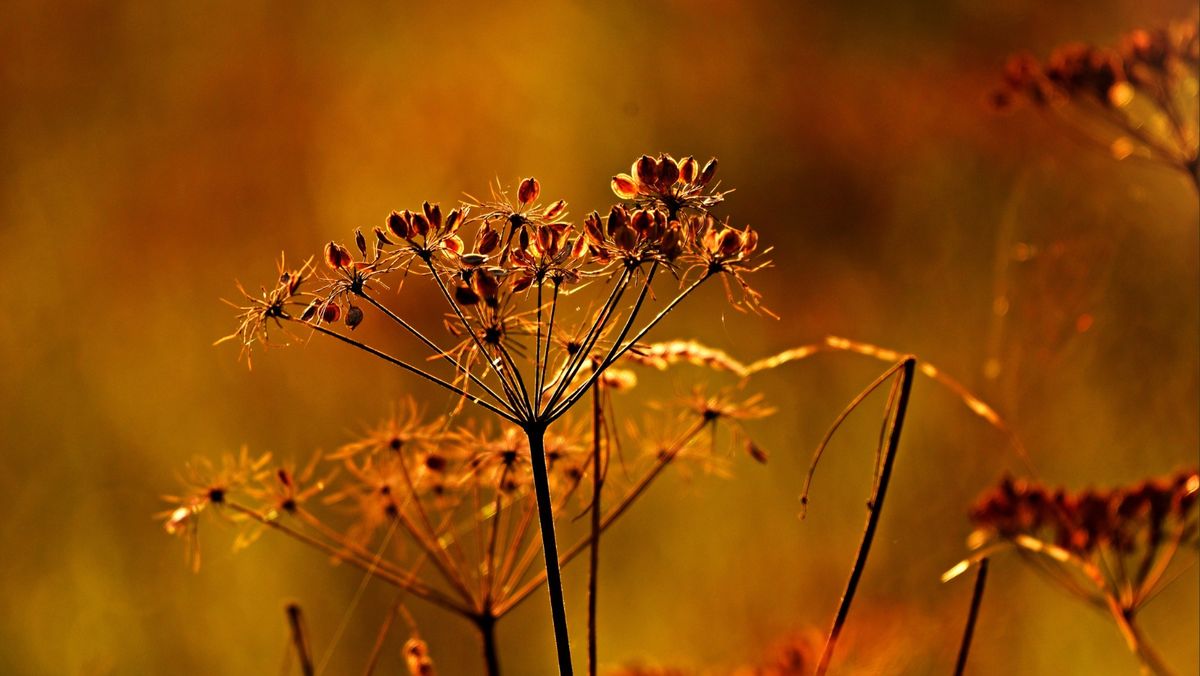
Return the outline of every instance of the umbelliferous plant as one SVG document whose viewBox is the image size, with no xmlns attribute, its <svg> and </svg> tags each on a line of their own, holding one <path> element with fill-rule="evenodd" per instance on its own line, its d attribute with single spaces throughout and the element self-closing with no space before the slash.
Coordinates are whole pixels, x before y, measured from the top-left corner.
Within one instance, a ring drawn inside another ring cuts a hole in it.
<svg viewBox="0 0 1200 676">
<path fill-rule="evenodd" d="M 1085 603 L 1109 613 L 1127 643 L 1146 669 L 1158 675 L 1171 672 L 1137 626 L 1137 613 L 1185 569 L 1177 559 L 1194 551 L 1200 529 L 1197 507 L 1200 494 L 1200 474 L 1193 468 L 1159 479 L 1152 479 L 1112 489 L 1089 489 L 1076 492 L 1049 488 L 1036 482 L 1004 478 L 998 486 L 984 494 L 972 508 L 969 516 L 976 527 L 968 542 L 974 553 L 943 575 L 944 580 L 953 579 L 975 565 L 986 565 L 988 558 L 1004 550 L 1015 550 L 1024 560 Z"/>
<path fill-rule="evenodd" d="M 717 163 L 663 156 L 638 158 L 628 174 L 615 175 L 610 185 L 620 201 L 604 214 L 594 211 L 577 224 L 568 220 L 565 200 L 543 201 L 538 180 L 522 179 L 513 195 L 497 185 L 488 199 L 475 199 L 447 210 L 429 201 L 417 209 L 392 212 L 369 236 L 357 229 L 349 246 L 333 240 L 324 246 L 321 265 L 279 266 L 277 281 L 257 294 L 243 293 L 237 330 L 224 340 L 239 342 L 247 359 L 254 348 L 282 342 L 278 334 L 313 333 L 338 341 L 438 386 L 485 411 L 507 427 L 500 433 L 479 427 L 471 447 L 499 444 L 500 450 L 471 470 L 494 485 L 493 512 L 503 511 L 505 483 L 528 481 L 539 528 L 560 673 L 572 672 L 558 544 L 555 537 L 556 507 L 572 484 L 555 484 L 551 457 L 560 420 L 583 400 L 616 362 L 631 352 L 648 333 L 704 283 L 719 277 L 733 308 L 769 314 L 745 276 L 765 266 L 756 231 L 719 220 L 710 212 L 726 197 L 714 181 Z M 409 294 L 417 281 L 446 302 L 448 337 L 430 333 L 417 318 L 401 316 L 388 305 L 392 287 Z M 365 321 L 386 321 L 411 337 L 433 357 L 429 363 L 410 362 L 353 337 L 352 332 Z M 464 604 L 483 614 L 495 613 L 499 600 L 485 589 L 478 597 L 456 573 L 449 557 L 428 549 L 429 565 L 441 570 L 460 596 L 453 604 L 428 590 L 428 597 L 456 607 Z M 179 504 L 167 526 L 181 530 L 204 506 L 227 505 L 227 490 L 221 487 Z M 245 456 L 221 471 L 219 484 L 246 485 L 261 481 L 265 463 Z M 656 281 L 670 276 L 679 289 L 650 316 Z M 369 484 L 371 473 L 396 473 L 395 462 L 373 461 L 353 468 Z M 419 526 L 408 529 L 417 540 L 437 535 L 437 526 L 418 511 Z M 413 477 L 411 495 L 422 494 L 421 476 Z M 419 426 L 405 431 L 418 439 L 429 431 Z M 495 561 L 483 566 L 489 576 L 496 576 Z M 395 570 L 395 581 L 407 580 L 403 571 Z M 439 450 L 448 462 L 453 452 Z M 260 521 L 278 527 L 272 517 Z"/>
<path fill-rule="evenodd" d="M 1007 108 L 1017 102 L 1026 102 L 1059 122 L 1058 128 L 1066 130 L 1086 142 L 1109 150 L 1118 160 L 1133 159 L 1160 164 L 1184 172 L 1200 190 L 1200 129 L 1197 125 L 1197 80 L 1200 67 L 1200 36 L 1195 19 L 1173 22 L 1162 28 L 1131 30 L 1115 47 L 1099 47 L 1081 43 L 1062 44 L 1043 63 L 1027 53 L 1013 56 L 1005 69 L 1003 86 L 993 97 L 998 107 Z"/>
</svg>

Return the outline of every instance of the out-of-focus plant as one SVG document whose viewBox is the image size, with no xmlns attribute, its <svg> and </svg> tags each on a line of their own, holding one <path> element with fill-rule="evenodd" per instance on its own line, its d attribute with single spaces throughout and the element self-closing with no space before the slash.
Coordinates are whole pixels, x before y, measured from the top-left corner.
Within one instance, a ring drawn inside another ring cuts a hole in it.
<svg viewBox="0 0 1200 676">
<path fill-rule="evenodd" d="M 1197 126 L 1197 81 L 1200 58 L 1197 18 L 1187 20 L 1173 22 L 1162 28 L 1134 30 L 1123 37 L 1115 47 L 1097 47 L 1080 43 L 1061 45 L 1043 63 L 1027 53 L 1013 56 L 1005 69 L 1003 86 L 993 95 L 994 104 L 1003 109 L 1022 101 L 1053 118 L 1059 126 L 1089 143 L 1101 146 L 1119 160 L 1138 159 L 1164 165 L 1184 172 L 1200 191 L 1200 130 Z"/>
<path fill-rule="evenodd" d="M 945 573 L 944 582 L 954 578 L 1005 550 L 1017 551 L 1025 562 L 1047 576 L 1059 587 L 1111 616 L 1131 650 L 1135 653 L 1145 669 L 1159 675 L 1171 672 L 1136 625 L 1136 613 L 1193 564 L 1200 529 L 1197 510 L 1200 476 L 1194 468 L 1165 477 L 1107 490 L 1092 489 L 1075 492 L 1049 488 L 1039 483 L 1005 478 L 997 487 L 985 493 L 971 509 L 970 516 L 976 528 L 967 542 L 975 552 Z"/>
</svg>

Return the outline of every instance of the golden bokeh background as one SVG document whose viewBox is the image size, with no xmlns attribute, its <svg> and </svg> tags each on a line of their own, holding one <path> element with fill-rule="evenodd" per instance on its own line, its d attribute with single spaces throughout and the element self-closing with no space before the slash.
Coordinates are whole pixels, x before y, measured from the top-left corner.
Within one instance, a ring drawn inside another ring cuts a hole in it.
<svg viewBox="0 0 1200 676">
<path fill-rule="evenodd" d="M 258 356 L 252 372 L 212 341 L 232 329 L 233 282 L 266 283 L 281 250 L 295 260 L 425 198 L 447 202 L 532 173 L 577 216 L 612 203 L 607 180 L 643 152 L 720 157 L 723 186 L 737 188 L 721 211 L 760 230 L 777 263 L 755 281 L 781 321 L 736 314 L 712 287 L 657 331 L 658 339 L 692 336 L 751 360 L 832 333 L 915 353 L 957 376 L 1011 420 L 1048 480 L 1074 487 L 1125 482 L 1195 463 L 1200 442 L 1200 273 L 1196 193 L 1180 174 L 1123 163 L 1072 142 L 1029 111 L 997 116 L 983 104 L 1008 53 L 1027 49 L 1041 56 L 1068 39 L 1110 42 L 1126 29 L 1188 15 L 1195 3 L 1172 0 L 1061 3 L 928 0 L 917 3 L 465 3 L 151 2 L 8 0 L 0 10 L 0 369 L 0 674 L 277 674 L 287 640 L 281 604 L 295 598 L 305 606 L 319 656 L 345 613 L 360 576 L 272 536 L 234 555 L 228 532 L 206 532 L 204 569 L 192 575 L 175 541 L 152 518 L 186 458 L 249 448 L 298 457 L 342 443 L 405 393 L 432 394 L 407 378 L 322 341 Z M 672 475 L 606 537 L 600 602 L 601 662 L 611 667 L 635 660 L 717 670 L 758 661 L 785 635 L 828 626 L 862 527 L 878 408 L 861 414 L 831 449 L 803 523 L 797 497 L 809 454 L 838 410 L 885 366 L 862 356 L 828 353 L 754 381 L 781 412 L 750 427 L 773 458 L 765 468 L 738 458 L 733 480 Z M 930 380 L 918 381 L 883 524 L 838 659 L 842 666 L 904 674 L 949 673 L 970 592 L 969 581 L 941 585 L 937 576 L 964 553 L 967 504 L 1015 463 L 1000 436 Z M 996 560 L 971 662 L 975 674 L 1128 674 L 1137 669 L 1114 627 L 1010 557 Z M 1143 614 L 1145 629 L 1180 673 L 1197 673 L 1200 593 L 1193 568 Z M 536 596 L 500 626 L 503 664 L 509 674 L 550 674 L 551 636 L 544 596 Z M 478 673 L 476 639 L 466 624 L 416 603 L 412 606 L 443 673 Z M 374 584 L 354 611 L 327 673 L 358 673 L 391 595 Z M 566 574 L 575 641 L 583 647 L 583 565 Z M 686 391 L 699 372 L 679 370 L 638 395 L 663 397 Z M 1027 262 L 1011 261 L 1010 250 L 1023 242 L 1041 253 Z M 419 296 L 395 301 L 407 312 L 434 311 Z M 399 674 L 398 646 L 383 666 Z M 1006 287 L 1007 313 L 993 300 Z"/>
</svg>

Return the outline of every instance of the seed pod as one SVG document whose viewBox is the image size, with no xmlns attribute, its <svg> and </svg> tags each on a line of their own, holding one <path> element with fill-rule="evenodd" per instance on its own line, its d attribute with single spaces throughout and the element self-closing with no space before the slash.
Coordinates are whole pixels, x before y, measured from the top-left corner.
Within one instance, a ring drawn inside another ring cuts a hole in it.
<svg viewBox="0 0 1200 676">
<path fill-rule="evenodd" d="M 468 306 L 477 304 L 481 297 L 469 286 L 465 284 L 460 284 L 455 287 L 454 298 L 458 304 Z"/>
<path fill-rule="evenodd" d="M 636 247 L 637 241 L 637 234 L 630 226 L 621 226 L 613 235 L 613 240 L 617 247 L 625 251 L 631 251 Z"/>
<path fill-rule="evenodd" d="M 356 246 L 360 251 L 364 258 L 367 253 L 367 246 L 365 237 L 360 229 L 356 229 L 354 235 Z"/>
<path fill-rule="evenodd" d="M 598 213 L 594 211 L 588 215 L 584 222 L 584 232 L 591 244 L 598 245 L 604 241 L 604 231 Z"/>
<path fill-rule="evenodd" d="M 416 213 L 411 216 L 412 230 L 413 234 L 423 237 L 427 236 L 430 230 L 430 223 L 426 216 L 422 213 Z"/>
<path fill-rule="evenodd" d="M 445 226 L 445 231 L 448 233 L 455 233 L 461 225 L 464 219 L 464 215 L 462 211 L 458 209 L 452 209 L 446 217 Z"/>
<path fill-rule="evenodd" d="M 718 165 L 717 159 L 714 157 L 709 160 L 704 167 L 700 175 L 698 182 L 701 186 L 705 186 L 709 184 L 715 175 Z"/>
<path fill-rule="evenodd" d="M 548 226 L 543 226 L 538 228 L 536 235 L 536 246 L 538 251 L 543 255 L 552 255 L 557 253 L 558 236 L 554 229 Z"/>
<path fill-rule="evenodd" d="M 577 235 L 572 245 L 570 256 L 573 259 L 579 259 L 583 258 L 587 251 L 588 247 L 588 237 L 581 235 Z"/>
<path fill-rule="evenodd" d="M 536 201 L 540 193 L 540 183 L 533 177 L 522 180 L 518 189 L 518 199 L 521 205 L 528 205 Z"/>
<path fill-rule="evenodd" d="M 768 454 L 751 440 L 747 439 L 746 442 L 746 451 L 755 461 L 761 464 L 766 464 L 768 459 Z"/>
<path fill-rule="evenodd" d="M 489 228 L 485 228 L 481 234 L 478 249 L 481 254 L 489 255 L 497 249 L 500 243 L 500 236 L 498 232 Z"/>
<path fill-rule="evenodd" d="M 321 320 L 326 323 L 336 323 L 341 316 L 341 307 L 334 303 L 326 303 L 320 308 Z"/>
<path fill-rule="evenodd" d="M 327 265 L 334 270 L 338 270 L 349 266 L 352 260 L 349 251 L 341 245 L 332 241 L 325 246 L 324 254 Z"/>
<path fill-rule="evenodd" d="M 607 233 L 611 236 L 620 228 L 628 225 L 628 216 L 626 211 L 621 206 L 616 205 L 611 210 L 607 220 Z"/>
<path fill-rule="evenodd" d="M 683 159 L 680 163 L 680 177 L 683 183 L 690 184 L 695 181 L 700 172 L 699 164 L 694 157 L 689 156 Z"/>
<path fill-rule="evenodd" d="M 383 229 L 375 226 L 374 231 L 376 238 L 377 247 L 382 248 L 386 246 L 394 244 L 387 236 Z"/>
<path fill-rule="evenodd" d="M 559 200 L 546 208 L 543 214 L 543 218 L 548 221 L 553 221 L 563 214 L 566 208 L 567 204 L 564 200 Z"/>
<path fill-rule="evenodd" d="M 611 188 L 616 195 L 621 199 L 626 200 L 634 199 L 638 194 L 637 186 L 633 179 L 629 176 L 624 174 L 618 174 L 612 178 L 611 184 Z"/>
<path fill-rule="evenodd" d="M 344 322 L 347 327 L 353 330 L 363 321 L 364 313 L 360 307 L 351 305 L 348 310 Z"/>
<path fill-rule="evenodd" d="M 648 155 L 643 155 L 633 164 L 632 171 L 632 175 L 637 181 L 643 185 L 652 186 L 657 182 L 659 176 L 660 168 L 659 163 Z"/>
<path fill-rule="evenodd" d="M 518 293 L 525 290 L 531 286 L 534 280 L 533 275 L 524 275 L 517 279 L 513 284 L 513 292 Z"/>
<path fill-rule="evenodd" d="M 731 228 L 726 228 L 721 234 L 718 243 L 718 253 L 723 256 L 729 256 L 738 252 L 742 245 L 741 233 Z"/>
<path fill-rule="evenodd" d="M 446 250 L 452 253 L 460 253 L 465 247 L 463 241 L 457 235 L 452 235 L 446 237 L 441 240 L 441 246 Z"/>
<path fill-rule="evenodd" d="M 436 204 L 430 204 L 427 200 L 422 206 L 424 214 L 431 226 L 435 230 L 440 230 L 442 223 L 442 215 L 440 205 Z"/>
<path fill-rule="evenodd" d="M 316 315 L 321 303 L 318 299 L 314 299 L 306 307 L 302 313 L 300 319 L 305 322 L 311 321 Z"/>
<path fill-rule="evenodd" d="M 747 228 L 742 237 L 743 242 L 741 250 L 743 254 L 747 255 L 754 252 L 757 248 L 759 239 L 757 232 L 749 228 Z"/>
<path fill-rule="evenodd" d="M 388 217 L 386 223 L 388 230 L 401 239 L 408 239 L 410 236 L 410 226 L 407 218 L 401 213 L 393 210 Z"/>
<path fill-rule="evenodd" d="M 499 282 L 495 276 L 485 268 L 481 270 L 476 270 L 471 279 L 472 287 L 479 296 L 486 299 L 491 299 L 497 296 L 499 289 Z"/>
<path fill-rule="evenodd" d="M 653 220 L 653 216 L 649 210 L 641 209 L 633 213 L 630 223 L 631 227 L 640 235 L 644 235 L 649 230 Z"/>
<path fill-rule="evenodd" d="M 678 163 L 669 155 L 660 155 L 659 166 L 658 186 L 663 189 L 669 188 L 679 179 L 680 173 L 680 169 Z"/>
<path fill-rule="evenodd" d="M 659 247 L 662 254 L 666 257 L 668 261 L 674 261 L 682 253 L 683 237 L 680 229 L 677 227 L 669 230 L 663 237 Z"/>
<path fill-rule="evenodd" d="M 478 267 L 487 261 L 488 257 L 480 253 L 466 253 L 461 256 L 460 261 L 465 267 L 472 268 Z"/>
</svg>

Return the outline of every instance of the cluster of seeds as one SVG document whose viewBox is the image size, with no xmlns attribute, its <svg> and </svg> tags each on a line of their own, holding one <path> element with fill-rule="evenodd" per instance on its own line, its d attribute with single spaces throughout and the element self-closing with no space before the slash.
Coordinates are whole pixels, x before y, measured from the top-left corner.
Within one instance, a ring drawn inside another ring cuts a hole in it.
<svg viewBox="0 0 1200 676">
<path fill-rule="evenodd" d="M 1058 47 L 1043 63 L 1027 53 L 1013 56 L 1004 70 L 1002 87 L 992 96 L 997 108 L 1007 108 L 1021 100 L 1059 117 L 1076 134 L 1091 142 L 1100 142 L 1118 158 L 1136 157 L 1162 163 L 1188 172 L 1196 181 L 1198 140 L 1196 100 L 1197 71 L 1200 66 L 1200 34 L 1194 19 L 1151 30 L 1135 30 L 1122 37 L 1116 47 L 1099 47 L 1075 42 Z"/>
</svg>

